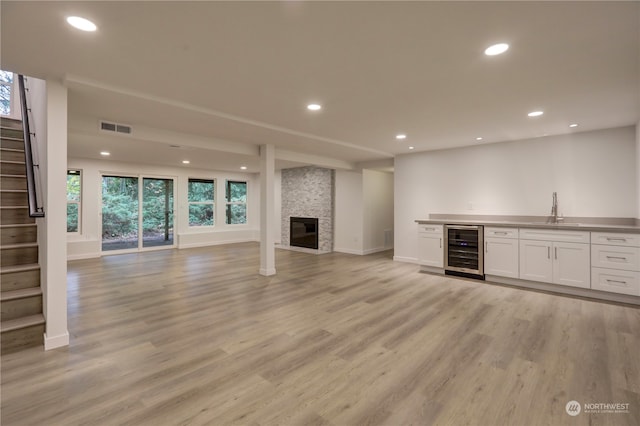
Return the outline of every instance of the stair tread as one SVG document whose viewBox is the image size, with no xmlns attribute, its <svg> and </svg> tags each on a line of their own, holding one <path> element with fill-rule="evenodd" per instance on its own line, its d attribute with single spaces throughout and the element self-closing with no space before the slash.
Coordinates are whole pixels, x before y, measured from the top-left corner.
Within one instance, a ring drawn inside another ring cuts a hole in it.
<svg viewBox="0 0 640 426">
<path fill-rule="evenodd" d="M 41 314 L 33 315 L 10 320 L 4 321 L 0 324 L 0 331 L 3 332 L 11 331 L 15 330 L 45 323 L 45 317 Z"/>
<path fill-rule="evenodd" d="M 6 266 L 0 267 L 0 274 L 8 273 L 21 272 L 40 269 L 40 265 L 36 263 L 32 263 L 34 264 L 27 264 L 10 266 Z"/>
<path fill-rule="evenodd" d="M 8 174 L 0 174 L 0 178 L 25 178 L 26 180 L 26 175 L 22 175 Z"/>
<path fill-rule="evenodd" d="M 0 245 L 0 250 L 8 249 L 21 248 L 37 247 L 38 246 L 37 242 L 32 242 L 34 243 L 23 243 L 4 245 Z"/>
<path fill-rule="evenodd" d="M 0 225 L 0 229 L 5 229 L 19 227 L 33 227 L 37 226 L 37 223 L 33 222 L 34 223 L 18 224 L 8 224 Z"/>
<path fill-rule="evenodd" d="M 23 209 L 28 208 L 28 204 L 27 206 L 0 206 L 0 209 L 5 209 L 9 210 L 14 209 Z"/>
<path fill-rule="evenodd" d="M 19 141 L 22 142 L 23 140 L 23 138 L 18 138 L 6 136 L 1 136 L 0 134 L 0 139 L 5 140 Z M 10 130 L 17 130 L 15 129 L 7 129 Z"/>
<path fill-rule="evenodd" d="M 28 190 L 22 189 L 0 189 L 0 193 L 26 193 L 27 191 Z"/>
<path fill-rule="evenodd" d="M 16 290 L 4 291 L 0 293 L 0 301 L 5 301 L 21 299 L 29 297 L 37 296 L 42 295 L 42 290 L 40 286 L 35 287 L 30 287 Z"/>
<path fill-rule="evenodd" d="M 1 146 L 0 151 L 2 151 L 19 152 L 24 153 L 24 150 L 22 149 L 10 148 L 2 147 Z"/>
</svg>

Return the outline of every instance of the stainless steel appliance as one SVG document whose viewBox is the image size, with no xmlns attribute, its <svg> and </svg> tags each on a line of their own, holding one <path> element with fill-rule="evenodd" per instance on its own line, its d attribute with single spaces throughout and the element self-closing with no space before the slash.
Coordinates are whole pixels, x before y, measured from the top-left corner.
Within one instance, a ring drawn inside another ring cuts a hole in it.
<svg viewBox="0 0 640 426">
<path fill-rule="evenodd" d="M 445 273 L 453 275 L 461 275 L 476 278 L 484 279 L 483 237 L 483 226 L 477 225 L 445 225 Z"/>
</svg>

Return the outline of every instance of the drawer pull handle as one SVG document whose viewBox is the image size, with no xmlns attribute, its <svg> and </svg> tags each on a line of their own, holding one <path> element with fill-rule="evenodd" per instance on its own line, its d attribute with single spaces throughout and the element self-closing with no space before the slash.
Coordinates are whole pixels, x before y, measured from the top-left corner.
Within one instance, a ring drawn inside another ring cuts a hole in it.
<svg viewBox="0 0 640 426">
<path fill-rule="evenodd" d="M 625 242 L 627 241 L 626 238 L 614 237 L 606 237 L 607 241 L 618 241 Z"/>
<path fill-rule="evenodd" d="M 616 280 L 606 279 L 607 282 L 612 283 L 627 285 L 627 283 L 626 281 Z"/>
<path fill-rule="evenodd" d="M 627 261 L 627 259 L 626 257 L 614 256 L 606 256 L 608 260 L 609 259 L 617 259 L 622 261 L 625 262 Z"/>
<path fill-rule="evenodd" d="M 503 231 L 495 231 L 494 234 L 499 235 L 508 235 L 508 233 Z"/>
</svg>

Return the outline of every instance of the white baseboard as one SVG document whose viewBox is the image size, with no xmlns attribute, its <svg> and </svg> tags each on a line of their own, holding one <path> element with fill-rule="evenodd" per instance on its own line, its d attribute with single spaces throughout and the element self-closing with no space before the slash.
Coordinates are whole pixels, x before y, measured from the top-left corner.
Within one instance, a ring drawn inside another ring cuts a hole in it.
<svg viewBox="0 0 640 426">
<path fill-rule="evenodd" d="M 393 259 L 395 261 L 408 263 L 419 264 L 418 260 L 417 258 L 409 257 L 398 256 L 394 256 Z"/>
<path fill-rule="evenodd" d="M 390 250 L 393 248 L 378 247 L 376 248 L 368 249 L 363 251 L 363 254 L 366 255 L 372 254 L 384 251 Z"/>
<path fill-rule="evenodd" d="M 362 250 L 358 250 L 343 248 L 334 248 L 334 252 L 357 255 L 364 255 L 364 253 Z"/>
<path fill-rule="evenodd" d="M 64 334 L 49 337 L 45 332 L 44 335 L 44 349 L 49 350 L 61 347 L 68 346 L 69 344 L 69 333 L 65 332 Z"/>
<path fill-rule="evenodd" d="M 94 253 L 86 253 L 75 255 L 68 255 L 67 258 L 68 261 L 76 260 L 89 259 L 97 258 L 101 257 L 101 253 L 97 252 L 92 252 Z"/>
<path fill-rule="evenodd" d="M 183 249 L 203 247 L 218 245 L 231 244 L 237 243 L 252 242 L 259 242 L 254 239 L 250 238 L 243 238 L 241 239 L 236 239 L 224 240 L 212 241 L 200 242 L 184 244 L 179 244 L 177 249 Z"/>
</svg>

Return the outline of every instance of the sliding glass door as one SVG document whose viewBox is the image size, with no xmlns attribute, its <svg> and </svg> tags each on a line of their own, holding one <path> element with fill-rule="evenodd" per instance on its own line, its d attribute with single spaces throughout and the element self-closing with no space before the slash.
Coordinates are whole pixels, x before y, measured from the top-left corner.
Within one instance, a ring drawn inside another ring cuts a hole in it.
<svg viewBox="0 0 640 426">
<path fill-rule="evenodd" d="M 102 181 L 102 250 L 106 251 L 138 248 L 139 210 L 138 177 L 103 176 Z"/>
<path fill-rule="evenodd" d="M 174 203 L 173 188 L 173 179 L 161 179 L 143 178 L 142 218 L 143 228 L 142 247 L 172 246 L 174 241 L 173 234 L 173 207 Z"/>
<path fill-rule="evenodd" d="M 102 251 L 138 250 L 148 248 L 174 245 L 174 183 L 173 179 L 103 175 L 102 180 Z"/>
</svg>

